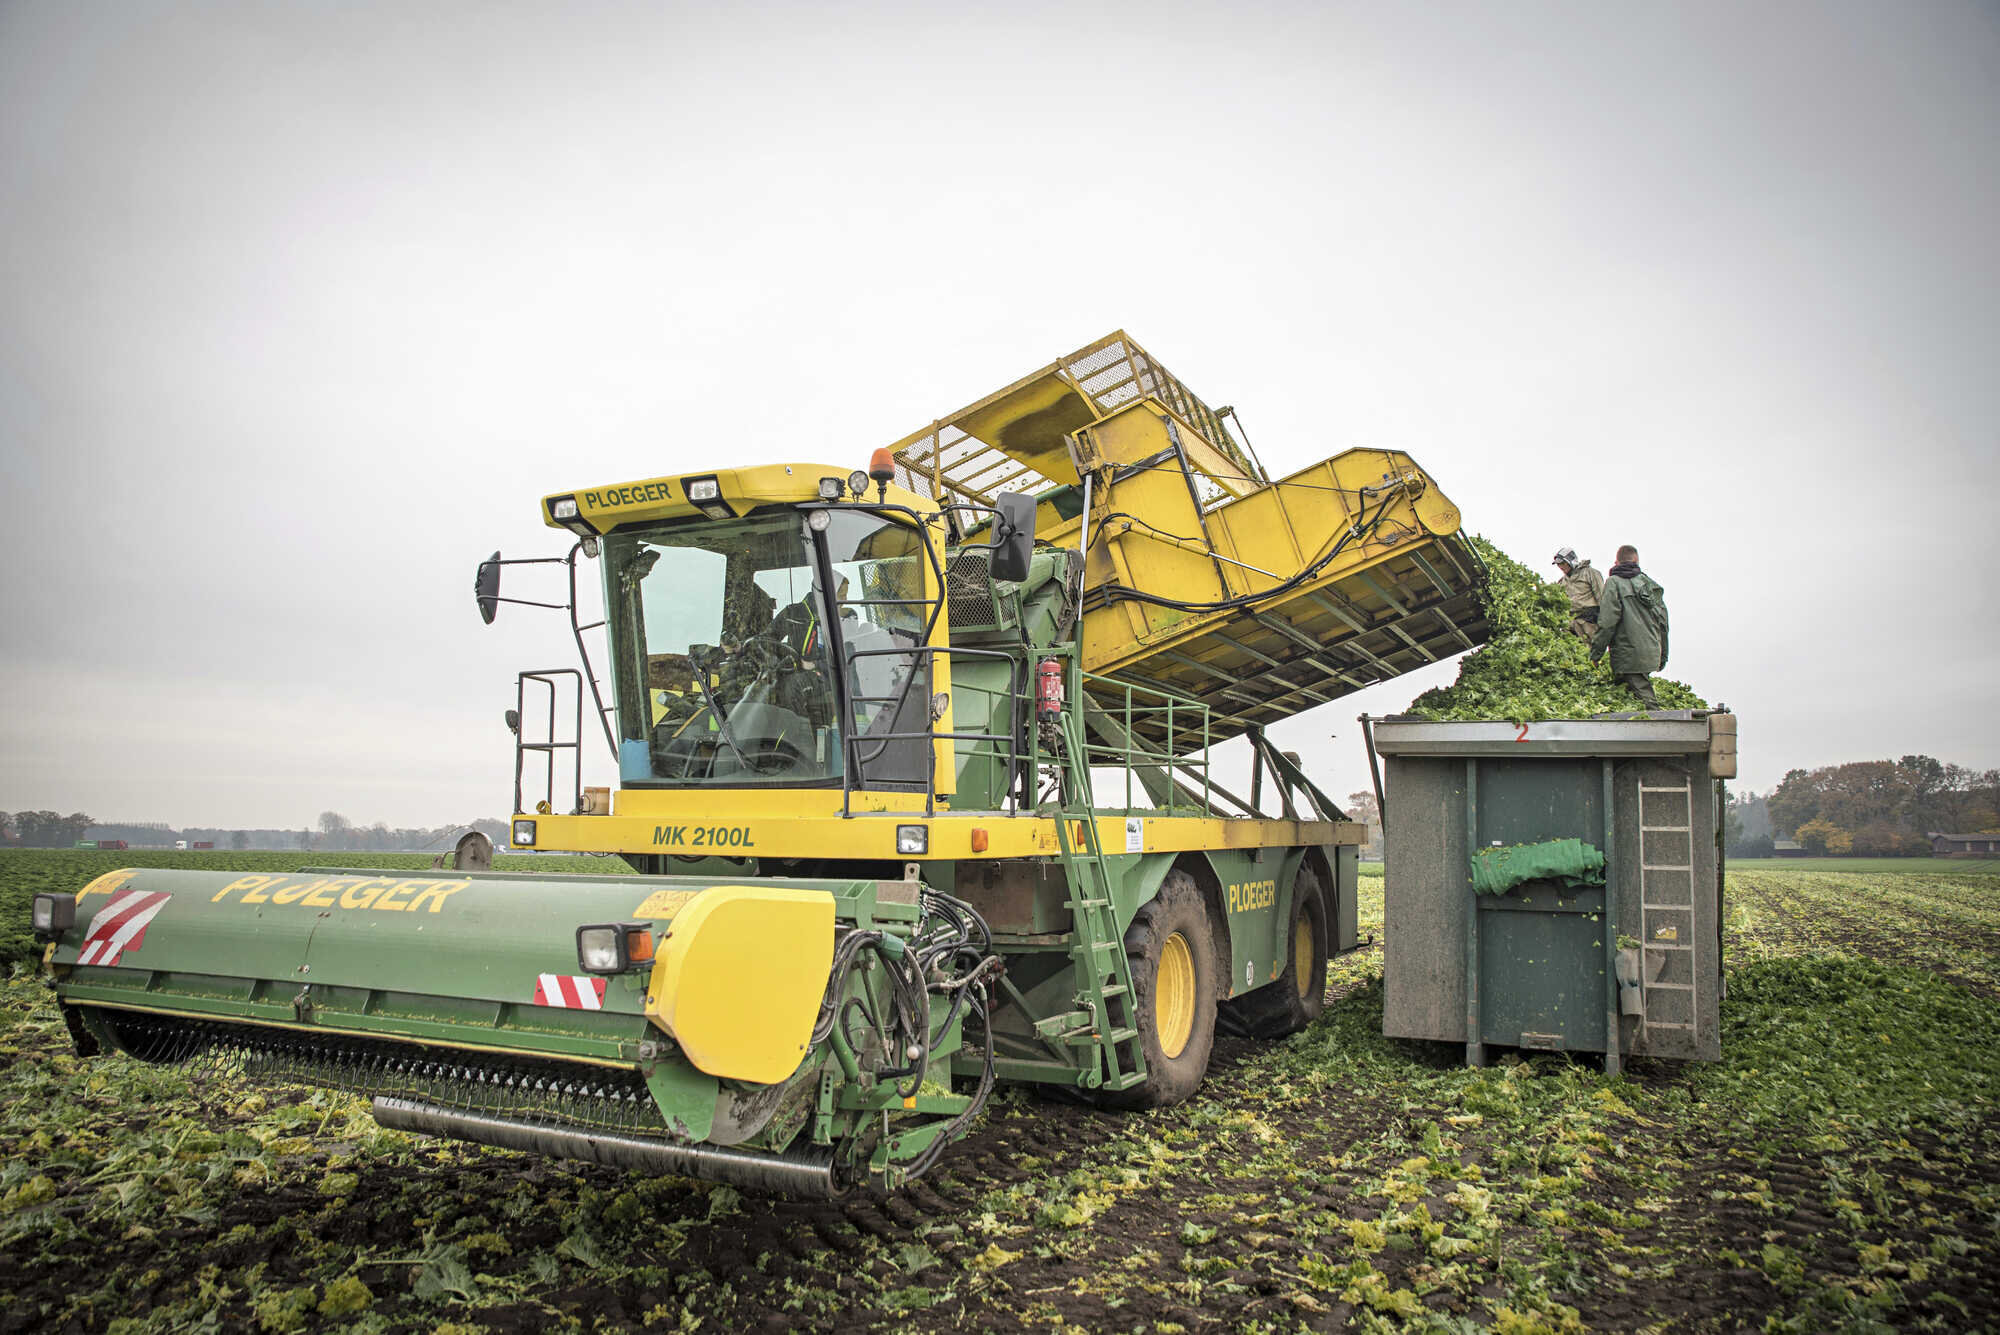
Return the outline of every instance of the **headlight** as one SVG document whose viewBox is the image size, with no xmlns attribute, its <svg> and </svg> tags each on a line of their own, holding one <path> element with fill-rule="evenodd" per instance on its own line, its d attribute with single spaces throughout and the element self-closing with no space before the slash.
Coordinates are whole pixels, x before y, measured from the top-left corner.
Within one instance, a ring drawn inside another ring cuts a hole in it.
<svg viewBox="0 0 2000 1335">
<path fill-rule="evenodd" d="M 624 965 L 624 934 L 619 924 L 581 926 L 577 931 L 577 954 L 580 967 L 589 973 L 610 974 L 622 972 Z"/>
<path fill-rule="evenodd" d="M 683 479 L 683 488 L 686 496 L 704 515 L 712 519 L 733 518 L 735 513 L 726 500 L 722 498 L 718 479 L 713 476 Z"/>
<path fill-rule="evenodd" d="M 831 519 L 831 512 L 826 510 L 813 510 L 808 512 L 807 521 L 808 527 L 815 532 L 824 532 L 830 527 Z"/>
<path fill-rule="evenodd" d="M 536 821 L 529 819 L 518 819 L 513 822 L 512 833 L 513 846 L 533 848 L 536 843 Z"/>
<path fill-rule="evenodd" d="M 648 925 L 636 922 L 588 925 L 577 928 L 577 953 L 579 965 L 586 973 L 601 974 L 623 973 L 651 962 L 654 956 L 654 942 Z"/>
<path fill-rule="evenodd" d="M 557 523 L 567 528 L 580 538 L 591 538 L 597 531 L 590 522 L 581 517 L 579 504 L 575 496 L 563 496 L 548 501 L 549 516 Z"/>
<path fill-rule="evenodd" d="M 34 895 L 32 903 L 32 922 L 34 934 L 39 938 L 52 939 L 59 936 L 75 924 L 75 895 L 55 893 L 42 893 Z"/>
<path fill-rule="evenodd" d="M 897 825 L 896 830 L 896 849 L 899 855 L 926 855 L 928 850 L 928 831 L 925 825 Z"/>
</svg>

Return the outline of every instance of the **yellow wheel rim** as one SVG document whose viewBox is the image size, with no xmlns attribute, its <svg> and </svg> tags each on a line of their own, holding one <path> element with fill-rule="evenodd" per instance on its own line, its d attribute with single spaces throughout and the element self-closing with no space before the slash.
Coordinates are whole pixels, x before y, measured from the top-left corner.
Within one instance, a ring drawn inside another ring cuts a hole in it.
<svg viewBox="0 0 2000 1335">
<path fill-rule="evenodd" d="M 1186 1046 L 1193 1028 L 1196 986 L 1191 950 L 1185 937 L 1177 932 L 1168 937 L 1162 948 L 1155 987 L 1156 1029 L 1163 1054 L 1170 1059 L 1178 1057 Z"/>
<path fill-rule="evenodd" d="M 1311 925 L 1306 914 L 1301 913 L 1295 923 L 1293 948 L 1295 984 L 1301 999 L 1310 999 L 1314 981 L 1311 976 L 1314 956 Z"/>
</svg>

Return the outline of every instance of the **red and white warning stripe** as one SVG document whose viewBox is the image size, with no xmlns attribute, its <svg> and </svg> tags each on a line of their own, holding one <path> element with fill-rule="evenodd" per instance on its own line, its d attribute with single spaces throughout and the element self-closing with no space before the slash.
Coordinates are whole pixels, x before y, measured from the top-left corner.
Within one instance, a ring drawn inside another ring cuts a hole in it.
<svg viewBox="0 0 2000 1335">
<path fill-rule="evenodd" d="M 169 893 L 129 890 L 115 893 L 106 905 L 91 920 L 77 960 L 80 965 L 116 966 L 126 950 L 138 950 L 143 943 L 146 927 L 171 897 Z"/>
<path fill-rule="evenodd" d="M 602 1010 L 606 989 L 606 979 L 588 975 L 562 975 L 545 973 L 538 976 L 534 997 L 534 1004 L 553 1007 Z"/>
</svg>

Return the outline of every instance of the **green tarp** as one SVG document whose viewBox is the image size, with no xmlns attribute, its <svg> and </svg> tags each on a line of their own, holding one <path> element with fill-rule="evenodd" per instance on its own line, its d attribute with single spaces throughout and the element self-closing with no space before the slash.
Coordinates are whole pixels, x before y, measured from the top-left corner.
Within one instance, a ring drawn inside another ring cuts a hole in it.
<svg viewBox="0 0 2000 1335">
<path fill-rule="evenodd" d="M 1544 879 L 1557 881 L 1569 888 L 1604 885 L 1604 855 L 1600 849 L 1574 837 L 1532 844 L 1477 849 L 1470 862 L 1474 893 L 1492 895 L 1503 894 L 1527 882 Z"/>
</svg>

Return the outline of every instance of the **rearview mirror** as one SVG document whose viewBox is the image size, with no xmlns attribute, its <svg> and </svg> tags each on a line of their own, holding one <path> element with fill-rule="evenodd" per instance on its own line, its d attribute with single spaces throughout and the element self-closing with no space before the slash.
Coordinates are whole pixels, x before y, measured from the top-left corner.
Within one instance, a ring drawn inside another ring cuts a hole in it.
<svg viewBox="0 0 2000 1335">
<path fill-rule="evenodd" d="M 1003 493 L 995 499 L 996 519 L 989 568 L 992 579 L 1018 583 L 1027 577 L 1034 541 L 1036 504 L 1033 497 L 1019 493 Z"/>
<path fill-rule="evenodd" d="M 477 569 L 475 581 L 475 596 L 478 609 L 484 623 L 492 625 L 497 611 L 501 564 L 501 553 L 496 550 L 491 557 L 481 563 Z"/>
</svg>

